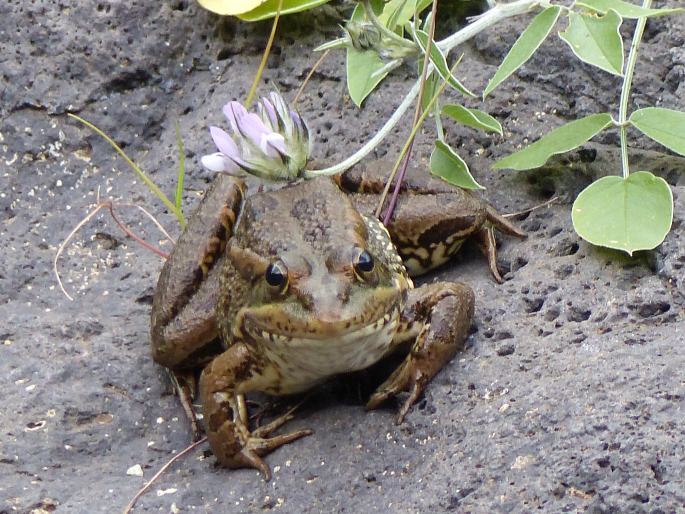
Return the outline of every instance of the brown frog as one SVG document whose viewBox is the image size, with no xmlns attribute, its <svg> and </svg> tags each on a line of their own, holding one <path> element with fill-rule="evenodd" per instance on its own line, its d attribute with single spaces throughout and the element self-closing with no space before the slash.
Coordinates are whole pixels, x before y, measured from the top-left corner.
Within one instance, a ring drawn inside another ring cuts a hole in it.
<svg viewBox="0 0 685 514">
<path fill-rule="evenodd" d="M 461 283 L 438 282 L 414 288 L 408 272 L 422 273 L 444 262 L 470 234 L 480 235 L 497 278 L 491 225 L 515 235 L 523 235 L 487 204 L 468 193 L 432 179 L 408 180 L 390 228 L 393 238 L 377 219 L 369 214 L 382 180 L 367 171 L 356 171 L 334 180 L 323 177 L 290 184 L 273 191 L 263 191 L 245 198 L 246 185 L 239 179 L 218 175 L 162 269 L 154 298 L 151 323 L 153 359 L 176 372 L 208 363 L 201 374 L 199 392 L 208 440 L 219 463 L 231 467 L 255 467 L 268 479 L 271 471 L 261 457 L 278 447 L 311 433 L 308 429 L 271 437 L 271 433 L 292 417 L 288 414 L 251 431 L 244 395 L 254 390 L 276 395 L 302 392 L 338 374 L 364 369 L 405 345 L 411 349 L 403 362 L 367 401 L 370 410 L 403 391 L 410 393 L 397 414 L 400 422 L 428 383 L 462 346 L 469 329 L 474 307 L 473 290 Z"/>
</svg>

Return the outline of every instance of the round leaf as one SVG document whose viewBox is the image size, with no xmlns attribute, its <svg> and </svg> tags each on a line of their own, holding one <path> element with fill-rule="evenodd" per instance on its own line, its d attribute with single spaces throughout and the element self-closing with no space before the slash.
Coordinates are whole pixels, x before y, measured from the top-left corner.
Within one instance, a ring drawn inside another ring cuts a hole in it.
<svg viewBox="0 0 685 514">
<path fill-rule="evenodd" d="M 245 21 L 257 21 L 274 17 L 278 9 L 279 0 L 198 0 L 201 6 L 208 10 L 221 15 L 234 15 Z M 290 14 L 313 8 L 329 1 L 330 0 L 283 0 L 281 7 L 281 14 Z"/>
<path fill-rule="evenodd" d="M 267 0 L 199 0 L 200 5 L 206 9 L 220 15 L 235 15 L 245 13 L 257 7 Z"/>
<path fill-rule="evenodd" d="M 673 214 L 673 199 L 671 190 L 666 181 L 646 171 L 631 173 L 627 179 L 616 176 L 610 176 L 599 179 L 581 192 L 574 203 L 572 211 L 572 219 L 575 230 L 584 239 L 593 244 L 624 251 L 631 255 L 635 251 L 655 248 L 663 241 L 671 226 Z"/>
</svg>

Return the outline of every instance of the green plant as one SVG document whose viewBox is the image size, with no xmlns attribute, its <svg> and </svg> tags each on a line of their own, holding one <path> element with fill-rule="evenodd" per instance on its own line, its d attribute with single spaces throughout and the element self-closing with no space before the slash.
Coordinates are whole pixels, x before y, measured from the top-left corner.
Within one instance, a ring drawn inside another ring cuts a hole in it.
<svg viewBox="0 0 685 514">
<path fill-rule="evenodd" d="M 447 68 L 447 57 L 451 50 L 483 30 L 513 16 L 519 16 L 534 10 L 539 11 L 519 37 L 481 94 L 484 99 L 532 56 L 563 16 L 567 19 L 567 27 L 559 36 L 579 59 L 606 72 L 623 77 L 623 85 L 617 120 L 608 113 L 593 114 L 561 126 L 527 147 L 496 162 L 494 169 L 526 170 L 542 166 L 551 156 L 579 147 L 606 129 L 619 129 L 621 138 L 622 176 L 605 177 L 592 184 L 578 196 L 572 211 L 573 226 L 581 237 L 594 244 L 622 250 L 630 254 L 637 250 L 654 248 L 661 243 L 670 229 L 673 211 L 673 198 L 668 184 L 648 171 L 630 172 L 628 165 L 627 129 L 630 125 L 675 152 L 685 156 L 685 113 L 658 107 L 641 108 L 628 116 L 630 91 L 639 45 L 647 18 L 684 12 L 682 8 L 653 9 L 649 0 L 639 6 L 620 0 L 578 0 L 569 7 L 550 0 L 517 0 L 507 4 L 497 4 L 464 28 L 444 39 L 430 44 L 426 29 L 432 15 L 421 16 L 431 2 L 427 0 L 391 0 L 387 3 L 365 0 L 358 5 L 346 26 L 346 36 L 322 45 L 319 49 L 346 47 L 348 90 L 353 101 L 360 107 L 364 100 L 392 70 L 407 60 L 419 58 L 427 53 L 430 61 L 422 104 L 441 78 L 465 97 L 475 97 Z M 458 186 L 473 189 L 480 187 L 462 158 L 444 139 L 442 117 L 479 129 L 503 134 L 500 124 L 486 112 L 456 104 L 441 106 L 438 99 L 433 106 L 437 137 L 431 159 L 431 172 Z M 352 166 L 372 150 L 392 129 L 419 94 L 421 83 L 419 79 L 384 126 L 357 152 L 342 162 L 322 170 L 308 170 L 309 175 L 338 173 Z M 628 60 L 624 65 L 624 44 L 619 29 L 625 18 L 637 20 Z"/>
</svg>

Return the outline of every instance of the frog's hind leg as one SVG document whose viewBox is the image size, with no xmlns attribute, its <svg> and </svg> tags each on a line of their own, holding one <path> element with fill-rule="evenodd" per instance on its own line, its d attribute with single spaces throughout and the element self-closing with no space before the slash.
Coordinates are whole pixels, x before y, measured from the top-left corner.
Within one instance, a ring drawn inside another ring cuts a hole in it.
<svg viewBox="0 0 685 514">
<path fill-rule="evenodd" d="M 486 219 L 488 224 L 493 226 L 496 229 L 505 234 L 522 239 L 526 238 L 527 234 L 510 221 L 504 216 L 498 213 L 493 206 L 486 202 Z"/>
<path fill-rule="evenodd" d="M 406 335 L 419 331 L 408 355 L 402 363 L 371 397 L 367 404 L 367 408 L 374 409 L 391 397 L 405 391 L 409 392 L 409 396 L 400 409 L 396 420 L 400 424 L 410 408 L 416 401 L 428 383 L 462 346 L 468 334 L 474 309 L 474 293 L 467 285 L 459 283 L 432 283 L 410 291 L 409 304 L 403 313 L 401 323 L 406 332 L 398 334 L 397 343 L 406 342 Z"/>
</svg>

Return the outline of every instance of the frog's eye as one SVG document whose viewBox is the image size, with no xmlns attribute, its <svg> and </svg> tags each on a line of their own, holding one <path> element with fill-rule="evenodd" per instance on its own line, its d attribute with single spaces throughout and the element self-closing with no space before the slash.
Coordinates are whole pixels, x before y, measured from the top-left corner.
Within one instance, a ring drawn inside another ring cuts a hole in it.
<svg viewBox="0 0 685 514">
<path fill-rule="evenodd" d="M 267 283 L 271 286 L 276 288 L 283 289 L 286 287 L 288 281 L 287 274 L 287 270 L 285 266 L 281 261 L 270 263 L 265 272 L 265 279 Z"/>
<path fill-rule="evenodd" d="M 369 252 L 365 250 L 361 250 L 357 255 L 353 263 L 356 274 L 366 274 L 371 272 L 374 268 L 374 260 L 372 256 Z"/>
</svg>

